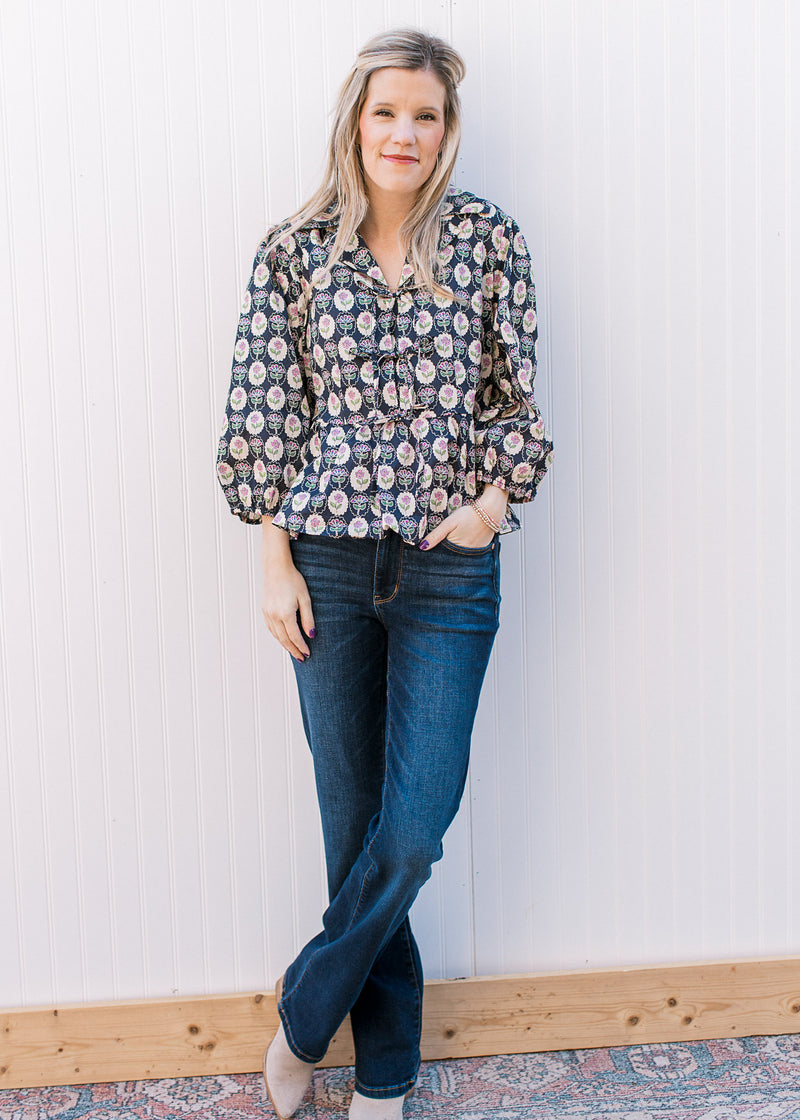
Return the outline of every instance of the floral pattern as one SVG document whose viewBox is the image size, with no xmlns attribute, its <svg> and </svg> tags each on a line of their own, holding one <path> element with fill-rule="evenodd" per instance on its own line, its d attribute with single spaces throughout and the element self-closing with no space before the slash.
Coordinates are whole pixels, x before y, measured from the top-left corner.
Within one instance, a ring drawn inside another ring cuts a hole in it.
<svg viewBox="0 0 800 1120">
<path fill-rule="evenodd" d="M 378 538 L 393 530 L 415 545 L 446 516 L 491 483 L 508 491 L 510 502 L 531 501 L 552 459 L 552 445 L 533 395 L 537 340 L 535 293 L 527 245 L 515 221 L 495 206 L 469 192 L 451 190 L 443 210 L 439 250 L 442 282 L 456 298 L 440 297 L 417 285 L 407 261 L 396 290 L 391 290 L 364 240 L 356 233 L 337 264 L 326 268 L 337 227 L 334 219 L 317 219 L 281 241 L 267 259 L 265 239 L 258 248 L 238 327 L 229 394 L 217 459 L 218 477 L 232 512 L 247 522 L 259 522 L 265 513 L 294 537 L 302 534 Z M 518 528 L 518 520 L 510 509 L 503 529 Z"/>
</svg>

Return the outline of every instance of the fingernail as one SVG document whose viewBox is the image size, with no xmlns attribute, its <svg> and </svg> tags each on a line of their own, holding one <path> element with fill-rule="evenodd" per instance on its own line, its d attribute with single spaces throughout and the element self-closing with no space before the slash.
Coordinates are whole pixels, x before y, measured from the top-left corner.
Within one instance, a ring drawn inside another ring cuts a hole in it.
<svg viewBox="0 0 800 1120">
<path fill-rule="evenodd" d="M 419 546 L 421 550 L 427 550 L 430 546 L 429 541 L 425 540 L 421 542 L 420 546 Z"/>
<path fill-rule="evenodd" d="M 316 630 L 315 628 L 311 628 L 308 633 L 310 638 L 315 638 L 316 634 Z"/>
</svg>

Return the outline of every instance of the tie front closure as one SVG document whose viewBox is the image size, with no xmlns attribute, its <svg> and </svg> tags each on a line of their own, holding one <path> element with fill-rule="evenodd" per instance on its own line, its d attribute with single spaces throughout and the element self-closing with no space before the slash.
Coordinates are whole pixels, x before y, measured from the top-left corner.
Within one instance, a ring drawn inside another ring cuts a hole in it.
<svg viewBox="0 0 800 1120">
<path fill-rule="evenodd" d="M 345 406 L 332 415 L 328 408 L 317 414 L 314 425 L 320 442 L 311 441 L 315 453 L 314 485 L 325 495 L 348 478 L 356 489 L 355 505 L 367 502 L 387 527 L 393 527 L 393 518 L 399 515 L 400 522 L 416 512 L 440 509 L 456 471 L 467 469 L 466 452 L 475 440 L 472 417 L 464 409 L 462 395 L 452 384 L 443 384 L 442 371 L 455 368 L 447 355 L 438 355 L 434 333 L 437 328 L 431 297 L 417 283 L 407 266 L 397 289 L 391 289 L 382 278 L 349 264 L 354 295 L 354 329 L 337 340 L 337 351 L 344 364 L 341 371 L 352 377 L 359 363 L 359 395 L 345 392 Z"/>
<path fill-rule="evenodd" d="M 414 293 L 420 289 L 413 281 L 413 274 L 406 276 L 394 290 L 381 280 L 363 273 L 355 273 L 355 282 L 359 289 L 370 294 L 374 298 L 378 331 L 377 347 L 373 344 L 373 366 L 375 374 L 374 404 L 365 418 L 373 425 L 404 419 L 411 420 L 415 414 L 431 412 L 436 390 L 425 391 L 424 382 L 428 371 L 420 364 L 430 359 L 434 349 L 434 340 L 418 330 L 418 324 L 411 325 L 411 317 L 415 309 Z M 401 331 L 401 318 L 407 319 Z"/>
</svg>

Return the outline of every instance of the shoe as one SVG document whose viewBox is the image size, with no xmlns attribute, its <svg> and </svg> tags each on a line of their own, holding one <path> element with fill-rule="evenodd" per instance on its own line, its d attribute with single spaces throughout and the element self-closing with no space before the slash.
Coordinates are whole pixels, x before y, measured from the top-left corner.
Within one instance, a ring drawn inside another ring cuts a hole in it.
<svg viewBox="0 0 800 1120">
<path fill-rule="evenodd" d="M 309 1063 L 297 1058 L 288 1046 L 282 1021 L 278 1030 L 265 1051 L 262 1066 L 266 1090 L 271 1104 L 279 1120 L 290 1120 L 298 1109 L 309 1087 L 315 1068 L 315 1063 Z M 281 999 L 283 976 L 276 983 L 276 999 L 278 1003 Z"/>
</svg>

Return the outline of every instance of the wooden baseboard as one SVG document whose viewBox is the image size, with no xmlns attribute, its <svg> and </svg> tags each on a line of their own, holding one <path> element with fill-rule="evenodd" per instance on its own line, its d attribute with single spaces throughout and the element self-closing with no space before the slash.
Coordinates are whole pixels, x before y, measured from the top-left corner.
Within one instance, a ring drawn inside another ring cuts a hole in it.
<svg viewBox="0 0 800 1120">
<path fill-rule="evenodd" d="M 428 982 L 426 986 L 422 1052 L 425 1060 L 660 1042 L 800 1032 L 800 956 L 600 970 L 580 970 Z M 0 1012 L 0 1089 L 6 1088 L 260 1071 L 264 1046 L 278 1025 L 274 994 L 246 994 L 75 1005 Z M 352 1039 L 346 1023 L 331 1045 L 323 1065 L 352 1065 Z"/>
</svg>

